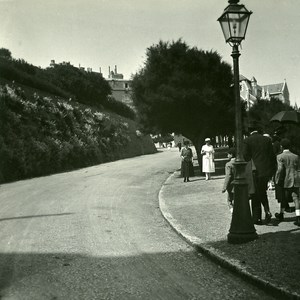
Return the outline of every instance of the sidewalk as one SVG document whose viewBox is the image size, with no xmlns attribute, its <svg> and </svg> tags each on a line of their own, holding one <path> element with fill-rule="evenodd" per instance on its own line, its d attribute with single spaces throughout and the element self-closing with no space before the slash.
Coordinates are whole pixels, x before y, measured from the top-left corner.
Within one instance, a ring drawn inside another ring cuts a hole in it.
<svg viewBox="0 0 300 300">
<path fill-rule="evenodd" d="M 231 217 L 226 200 L 226 194 L 221 194 L 224 176 L 217 176 L 206 182 L 203 177 L 196 176 L 191 178 L 191 182 L 184 183 L 178 170 L 165 181 L 159 194 L 160 208 L 164 217 L 178 233 L 199 251 L 214 259 L 217 263 L 234 271 L 263 288 L 267 289 L 280 299 L 300 299 L 300 228 L 294 225 L 295 213 L 286 213 L 284 222 L 278 223 L 274 216 L 275 212 L 278 212 L 278 205 L 274 197 L 274 191 L 268 192 L 271 211 L 273 215 L 270 225 L 256 226 L 259 239 L 245 244 L 234 245 L 227 243 L 227 235 L 230 227 Z"/>
</svg>

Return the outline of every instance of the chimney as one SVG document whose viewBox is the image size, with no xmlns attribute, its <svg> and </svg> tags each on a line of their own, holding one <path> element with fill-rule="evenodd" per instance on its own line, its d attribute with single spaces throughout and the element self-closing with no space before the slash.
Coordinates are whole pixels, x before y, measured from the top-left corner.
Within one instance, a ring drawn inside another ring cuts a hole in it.
<svg viewBox="0 0 300 300">
<path fill-rule="evenodd" d="M 117 65 L 115 65 L 115 74 L 117 74 Z"/>
<path fill-rule="evenodd" d="M 109 65 L 109 71 L 108 78 L 110 78 L 111 74 L 110 67 Z"/>
</svg>

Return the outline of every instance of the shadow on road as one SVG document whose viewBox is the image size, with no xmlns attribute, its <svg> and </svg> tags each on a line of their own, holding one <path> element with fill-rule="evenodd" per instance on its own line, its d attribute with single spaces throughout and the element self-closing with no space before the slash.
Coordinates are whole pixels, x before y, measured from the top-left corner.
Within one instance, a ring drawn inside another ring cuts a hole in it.
<svg viewBox="0 0 300 300">
<path fill-rule="evenodd" d="M 228 280 L 224 275 L 224 271 L 220 269 L 211 272 L 211 267 L 205 263 L 204 272 L 194 265 L 196 255 L 194 251 L 187 252 L 147 253 L 140 255 L 106 256 L 93 256 L 77 253 L 73 254 L 69 253 L 0 253 L 0 299 L 20 299 L 24 300 L 43 299 L 160 299 L 168 300 L 181 299 L 246 299 L 247 295 L 251 299 L 259 299 L 265 295 L 252 288 L 245 291 L 241 287 L 241 280 L 237 278 Z M 180 270 L 174 265 L 174 261 L 179 261 L 183 263 Z M 188 260 L 194 263 L 189 265 Z"/>
<path fill-rule="evenodd" d="M 13 220 L 18 219 L 24 219 L 37 218 L 44 217 L 61 216 L 71 215 L 74 213 L 63 213 L 59 214 L 52 214 L 38 215 L 24 216 L 10 217 L 6 218 L 2 218 L 1 217 L 0 222 L 5 221 Z"/>
<path fill-rule="evenodd" d="M 147 254 L 134 256 L 123 256 L 119 257 L 103 256 L 98 257 L 81 254 L 51 253 L 0 253 L 0 298 L 15 299 L 161 299 L 164 294 L 166 299 L 186 299 L 186 289 L 182 289 L 181 284 L 189 286 L 189 281 L 193 280 L 187 270 L 180 285 L 174 280 L 178 275 L 171 266 L 168 273 L 162 266 L 167 265 L 172 266 L 174 259 L 179 259 L 182 254 L 172 253 Z M 186 252 L 186 257 L 195 257 L 195 252 Z M 197 287 L 198 293 L 202 288 L 205 292 L 205 286 Z M 149 268 L 149 261 L 153 261 L 153 266 Z M 192 289 L 196 288 L 195 283 L 191 285 Z"/>
</svg>

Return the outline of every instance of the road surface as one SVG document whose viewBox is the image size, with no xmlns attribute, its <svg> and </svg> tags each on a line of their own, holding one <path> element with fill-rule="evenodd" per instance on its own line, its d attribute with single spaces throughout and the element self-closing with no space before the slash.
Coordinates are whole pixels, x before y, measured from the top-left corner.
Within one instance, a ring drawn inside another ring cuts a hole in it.
<svg viewBox="0 0 300 300">
<path fill-rule="evenodd" d="M 149 155 L 104 164 L 71 172 L 0 185 L 0 299 L 40 300 L 47 299 L 196 299 L 273 299 L 260 290 L 245 282 L 194 251 L 173 231 L 163 218 L 158 207 L 158 192 L 165 179 L 180 165 L 178 150 L 172 149 Z"/>
</svg>

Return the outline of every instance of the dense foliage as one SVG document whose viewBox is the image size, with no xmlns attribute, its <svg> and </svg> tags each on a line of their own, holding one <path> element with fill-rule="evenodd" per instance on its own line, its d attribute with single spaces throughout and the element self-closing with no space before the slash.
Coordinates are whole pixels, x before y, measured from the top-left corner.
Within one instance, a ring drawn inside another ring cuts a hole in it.
<svg viewBox="0 0 300 300">
<path fill-rule="evenodd" d="M 231 88 L 232 78 L 231 66 L 223 61 L 218 53 L 211 51 L 205 51 L 190 47 L 180 40 L 170 43 L 161 41 L 147 49 L 145 65 L 134 77 L 132 86 L 134 103 L 139 113 L 140 121 L 145 131 L 155 133 L 166 133 L 179 132 L 191 140 L 198 149 L 206 136 L 214 136 L 218 134 L 227 134 L 233 132 L 234 126 L 234 101 L 233 92 Z"/>
<path fill-rule="evenodd" d="M 53 66 L 41 71 L 41 75 L 45 80 L 49 80 L 54 84 L 62 89 L 67 91 L 74 95 L 79 102 L 89 104 L 103 104 L 110 93 L 111 89 L 108 83 L 102 76 L 100 73 L 87 72 L 68 64 L 56 64 Z"/>
<path fill-rule="evenodd" d="M 292 149 L 300 155 L 300 124 L 284 123 L 274 122 L 270 122 L 271 118 L 276 114 L 281 111 L 285 111 L 294 110 L 292 107 L 275 98 L 271 98 L 270 100 L 258 100 L 250 109 L 248 113 L 249 122 L 256 125 L 261 132 L 271 134 L 269 135 L 273 136 L 275 132 L 279 132 L 278 134 L 281 138 L 285 137 L 290 139 L 292 143 Z"/>
<path fill-rule="evenodd" d="M 36 93 L 30 96 L 23 90 L 13 84 L 0 87 L 0 182 L 4 182 L 59 172 L 92 165 L 127 157 L 155 152 L 155 148 L 150 137 L 137 135 L 134 122 L 116 115 L 99 111 L 72 101 L 67 101 L 61 98 L 52 96 L 41 96 Z"/>
<path fill-rule="evenodd" d="M 0 58 L 3 58 L 8 60 L 12 59 L 12 55 L 10 50 L 5 48 L 0 48 Z"/>
<path fill-rule="evenodd" d="M 4 59 L 0 57 L 0 77 L 4 78 L 9 81 L 14 81 L 24 85 L 45 91 L 55 95 L 67 98 L 71 97 L 71 94 L 65 91 L 54 85 L 49 81 L 44 80 L 37 76 L 36 77 L 37 68 L 24 62 L 21 60 L 13 60 L 15 61 Z"/>
<path fill-rule="evenodd" d="M 271 98 L 270 100 L 266 100 L 262 99 L 255 102 L 253 106 L 249 109 L 248 116 L 250 124 L 251 123 L 257 124 L 258 128 L 263 132 L 270 134 L 274 132 L 276 128 L 280 126 L 280 124 L 276 123 L 270 123 L 271 118 L 276 114 L 281 111 L 293 110 L 294 109 L 290 106 L 275 98 Z"/>
</svg>

